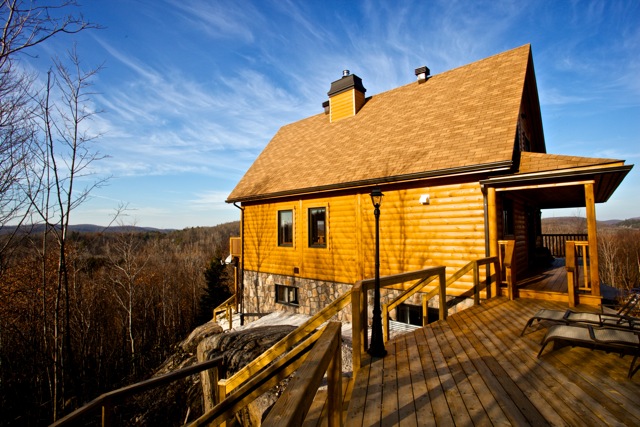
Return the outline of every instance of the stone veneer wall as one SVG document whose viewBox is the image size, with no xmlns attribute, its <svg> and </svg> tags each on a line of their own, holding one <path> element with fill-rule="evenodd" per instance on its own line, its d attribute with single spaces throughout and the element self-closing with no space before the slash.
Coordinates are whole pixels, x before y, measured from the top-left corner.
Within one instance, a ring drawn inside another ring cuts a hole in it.
<svg viewBox="0 0 640 427">
<path fill-rule="evenodd" d="M 351 289 L 353 284 L 348 284 L 314 280 L 291 276 L 287 276 L 244 270 L 244 313 L 270 313 L 274 311 L 282 311 L 295 314 L 313 315 Z M 298 288 L 298 305 L 290 305 L 275 302 L 275 284 Z M 447 313 L 451 314 L 473 305 L 473 299 L 469 298 L 449 309 Z M 398 295 L 398 291 L 381 289 L 381 303 L 386 303 Z M 350 305 L 337 314 L 338 321 L 351 322 L 352 314 Z M 419 293 L 406 300 L 406 304 L 421 305 L 421 294 Z M 439 308 L 439 297 L 435 296 L 427 303 L 430 308 Z M 371 318 L 371 312 L 373 305 L 373 292 L 369 291 L 368 306 Z M 454 297 L 448 297 L 448 301 Z M 395 317 L 394 312 L 391 317 Z"/>
</svg>

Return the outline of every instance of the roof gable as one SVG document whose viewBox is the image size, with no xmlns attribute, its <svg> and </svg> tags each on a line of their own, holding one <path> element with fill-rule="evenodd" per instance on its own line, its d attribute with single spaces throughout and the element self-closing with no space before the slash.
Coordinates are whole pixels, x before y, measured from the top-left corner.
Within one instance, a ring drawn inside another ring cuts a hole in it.
<svg viewBox="0 0 640 427">
<path fill-rule="evenodd" d="M 326 114 L 319 114 L 282 127 L 255 161 L 228 198 L 229 202 L 268 198 L 283 195 L 300 194 L 328 189 L 348 188 L 385 182 L 392 182 L 451 173 L 456 171 L 489 170 L 498 166 L 509 167 L 513 159 L 515 138 L 527 71 L 531 62 L 530 45 L 525 46 L 434 76 L 423 83 L 415 82 L 371 97 L 355 116 L 332 123 Z"/>
</svg>

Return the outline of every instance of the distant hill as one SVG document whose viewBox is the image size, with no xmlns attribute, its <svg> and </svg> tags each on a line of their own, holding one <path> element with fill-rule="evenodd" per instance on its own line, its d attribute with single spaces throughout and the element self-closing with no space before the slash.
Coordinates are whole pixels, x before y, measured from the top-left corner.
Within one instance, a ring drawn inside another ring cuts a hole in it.
<svg viewBox="0 0 640 427">
<path fill-rule="evenodd" d="M 586 232 L 586 218 L 582 217 L 554 217 L 550 218 L 542 218 L 542 229 L 543 233 L 549 233 L 564 232 L 575 233 Z M 640 229 L 640 217 L 639 217 L 622 220 L 611 220 L 597 221 L 598 227 L 607 228 L 627 228 Z"/>
<path fill-rule="evenodd" d="M 90 224 L 69 225 L 69 231 L 73 232 L 88 233 L 110 233 L 135 232 L 147 232 L 168 233 L 176 230 L 174 229 L 160 229 L 149 227 L 125 226 L 115 226 L 107 227 Z M 25 233 L 40 233 L 44 231 L 44 224 L 35 224 L 31 225 L 24 225 L 20 227 L 20 232 Z M 0 235 L 4 235 L 12 233 L 15 231 L 15 226 L 6 226 L 4 227 L 0 227 Z"/>
</svg>

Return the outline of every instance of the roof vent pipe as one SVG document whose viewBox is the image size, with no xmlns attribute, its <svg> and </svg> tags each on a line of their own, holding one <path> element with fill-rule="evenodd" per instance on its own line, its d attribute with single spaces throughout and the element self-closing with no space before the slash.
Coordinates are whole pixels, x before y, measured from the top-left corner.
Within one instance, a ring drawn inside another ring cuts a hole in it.
<svg viewBox="0 0 640 427">
<path fill-rule="evenodd" d="M 429 68 L 425 66 L 420 67 L 415 69 L 415 74 L 419 83 L 423 83 L 424 82 L 428 79 L 430 72 Z"/>
<path fill-rule="evenodd" d="M 343 77 L 346 77 L 350 75 L 350 71 L 348 70 L 343 70 Z"/>
</svg>

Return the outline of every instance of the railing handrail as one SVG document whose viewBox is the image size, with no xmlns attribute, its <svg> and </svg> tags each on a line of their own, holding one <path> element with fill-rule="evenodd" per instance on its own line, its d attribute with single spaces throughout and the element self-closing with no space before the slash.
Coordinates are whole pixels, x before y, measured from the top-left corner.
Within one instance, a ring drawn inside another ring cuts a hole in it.
<svg viewBox="0 0 640 427">
<path fill-rule="evenodd" d="M 571 240 L 587 240 L 588 234 L 580 232 L 582 233 L 545 233 L 541 234 L 542 241 L 542 245 L 550 251 L 552 256 L 559 257 L 565 257 L 566 253 L 565 251 L 566 241 Z"/>
<path fill-rule="evenodd" d="M 327 373 L 327 414 L 329 427 L 341 426 L 341 404 L 342 390 L 341 381 L 342 377 L 340 344 L 341 340 L 341 322 L 329 322 L 294 377 L 289 383 L 270 411 L 262 425 L 266 427 L 274 427 L 278 426 L 293 427 L 302 425 L 314 399 L 316 393 L 322 382 L 325 372 Z"/>
<path fill-rule="evenodd" d="M 217 307 L 213 309 L 214 313 L 219 312 L 226 311 L 226 307 L 235 304 L 235 301 L 236 295 L 234 294 L 218 306 Z"/>
<path fill-rule="evenodd" d="M 470 271 L 474 271 L 474 284 L 473 289 L 474 303 L 479 303 L 480 282 L 479 277 L 479 266 L 493 264 L 496 271 L 496 281 L 500 282 L 498 264 L 498 257 L 486 257 L 479 259 L 470 261 L 461 268 L 446 280 L 445 285 L 445 290 L 457 281 Z M 409 298 L 429 285 L 437 276 L 426 277 L 422 278 L 408 288 L 401 294 L 388 303 L 383 305 L 382 312 L 383 332 L 385 343 L 389 336 L 389 328 L 388 313 L 397 307 Z M 440 292 L 439 286 L 435 286 L 432 290 L 426 293 L 423 297 L 423 305 Z M 487 278 L 492 277 L 488 271 Z M 427 310 L 423 306 L 423 312 Z"/>
<path fill-rule="evenodd" d="M 356 282 L 351 291 L 352 313 L 352 331 L 353 373 L 355 377 L 361 365 L 362 352 L 368 340 L 367 335 L 367 298 L 362 297 L 366 292 L 375 286 L 375 279 L 366 279 Z M 405 283 L 414 280 L 418 280 L 423 281 L 432 276 L 439 276 L 441 284 L 438 289 L 442 289 L 444 295 L 445 273 L 445 266 L 439 266 L 416 271 L 408 272 L 385 276 L 379 278 L 381 288 L 391 286 L 400 283 Z"/>
<path fill-rule="evenodd" d="M 221 399 L 264 368 L 291 348 L 348 305 L 351 301 L 351 292 L 347 292 L 299 326 L 270 348 L 229 378 L 218 380 L 219 390 L 219 395 Z"/>
<path fill-rule="evenodd" d="M 235 306 L 236 302 L 236 295 L 234 294 L 221 304 L 217 307 L 213 309 L 213 321 L 217 323 L 217 317 L 218 313 L 226 313 L 228 320 L 229 325 L 229 329 L 233 328 L 232 312 Z"/>
<path fill-rule="evenodd" d="M 305 359 L 308 353 L 323 333 L 325 329 L 319 329 L 305 339 L 290 351 L 265 368 L 261 370 L 239 386 L 235 391 L 224 398 L 210 410 L 205 412 L 202 416 L 190 423 L 188 427 L 205 426 L 217 426 L 232 418 L 237 412 L 261 395 L 297 370 Z"/>
<path fill-rule="evenodd" d="M 104 413 L 113 406 L 123 399 L 130 396 L 173 382 L 208 369 L 216 368 L 222 365 L 223 357 L 219 357 L 168 373 L 164 375 L 136 383 L 102 394 L 78 409 L 53 423 L 50 427 L 63 426 L 76 421 L 89 413 L 99 407 L 103 407 L 103 426 L 108 425 L 108 420 L 109 416 Z"/>
</svg>

